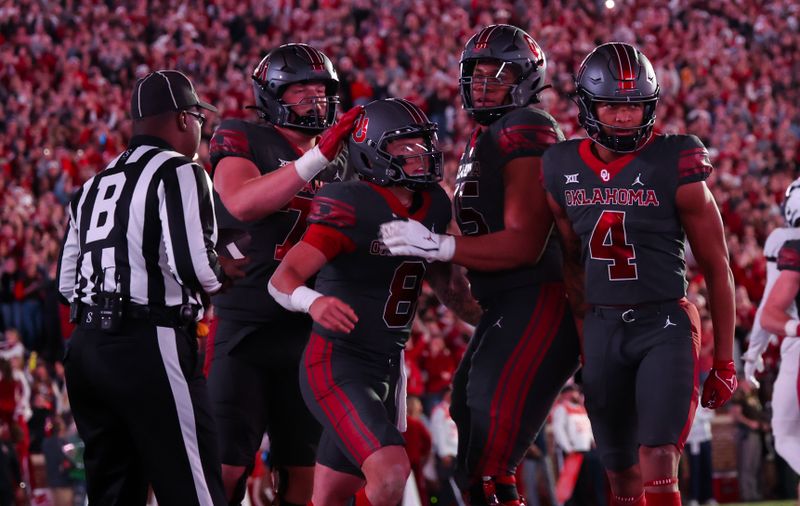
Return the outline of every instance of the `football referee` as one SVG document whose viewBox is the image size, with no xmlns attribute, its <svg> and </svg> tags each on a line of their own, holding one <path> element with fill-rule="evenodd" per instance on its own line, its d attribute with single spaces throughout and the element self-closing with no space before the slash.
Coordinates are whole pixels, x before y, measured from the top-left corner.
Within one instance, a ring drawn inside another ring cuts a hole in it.
<svg viewBox="0 0 800 506">
<path fill-rule="evenodd" d="M 162 69 L 138 80 L 132 94 L 133 137 L 128 148 L 80 188 L 68 206 L 69 223 L 59 263 L 58 284 L 61 293 L 70 303 L 72 317 L 78 326 L 68 343 L 64 361 L 70 401 L 79 433 L 84 441 L 89 503 L 101 505 L 144 505 L 149 482 L 160 505 L 225 505 L 214 424 L 210 414 L 205 382 L 197 362 L 195 323 L 202 313 L 201 294 L 218 292 L 230 277 L 242 274 L 235 263 L 222 265 L 214 250 L 217 232 L 209 178 L 200 166 L 192 162 L 198 150 L 205 111 L 218 112 L 213 106 L 200 101 L 190 80 L 180 72 Z"/>
</svg>

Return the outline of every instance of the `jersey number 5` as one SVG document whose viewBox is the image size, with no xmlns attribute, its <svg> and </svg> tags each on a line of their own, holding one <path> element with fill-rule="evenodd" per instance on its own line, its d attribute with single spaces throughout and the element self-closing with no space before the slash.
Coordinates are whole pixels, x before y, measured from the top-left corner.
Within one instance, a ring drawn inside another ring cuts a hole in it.
<svg viewBox="0 0 800 506">
<path fill-rule="evenodd" d="M 423 261 L 406 261 L 398 266 L 392 279 L 388 298 L 385 305 L 383 316 L 384 321 L 389 328 L 404 328 L 409 324 L 415 313 L 416 304 L 418 299 L 426 269 Z"/>
<path fill-rule="evenodd" d="M 625 225 L 625 211 L 611 211 L 605 210 L 601 215 L 596 223 L 589 242 L 590 257 L 594 260 L 599 260 L 611 262 L 608 266 L 608 275 L 610 281 L 634 280 L 638 278 L 637 266 L 635 262 L 636 256 L 634 246 L 628 243 Z"/>
</svg>

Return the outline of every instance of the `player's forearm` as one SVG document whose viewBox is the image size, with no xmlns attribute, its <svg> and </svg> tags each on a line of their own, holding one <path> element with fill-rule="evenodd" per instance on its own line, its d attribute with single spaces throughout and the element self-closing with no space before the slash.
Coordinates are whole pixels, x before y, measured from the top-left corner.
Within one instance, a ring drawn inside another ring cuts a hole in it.
<svg viewBox="0 0 800 506">
<path fill-rule="evenodd" d="M 520 231 L 505 230 L 480 236 L 457 236 L 453 262 L 473 270 L 484 271 L 498 271 L 536 264 L 546 246 L 550 233 L 544 234 L 533 234 Z"/>
<path fill-rule="evenodd" d="M 478 324 L 483 313 L 482 309 L 476 300 L 471 296 L 469 286 L 463 273 L 453 271 L 462 268 L 449 264 L 436 264 L 436 269 L 431 269 L 431 275 L 428 280 L 432 288 L 440 301 L 452 311 L 462 320 L 474 326 Z"/>
<path fill-rule="evenodd" d="M 760 317 L 760 323 L 762 327 L 768 331 L 778 335 L 783 335 L 785 332 L 785 325 L 791 318 L 786 312 L 786 311 L 774 306 L 766 305 Z"/>
<path fill-rule="evenodd" d="M 297 173 L 292 162 L 290 164 L 275 171 L 249 180 L 231 192 L 220 193 L 222 201 L 228 211 L 236 218 L 241 221 L 251 221 L 264 218 L 280 210 L 307 184 Z"/>
<path fill-rule="evenodd" d="M 733 340 L 735 324 L 735 307 L 734 284 L 733 275 L 728 265 L 725 261 L 724 264 L 715 266 L 704 270 L 708 290 L 710 311 L 714 330 L 714 357 L 716 361 L 728 361 L 733 359 Z"/>
</svg>

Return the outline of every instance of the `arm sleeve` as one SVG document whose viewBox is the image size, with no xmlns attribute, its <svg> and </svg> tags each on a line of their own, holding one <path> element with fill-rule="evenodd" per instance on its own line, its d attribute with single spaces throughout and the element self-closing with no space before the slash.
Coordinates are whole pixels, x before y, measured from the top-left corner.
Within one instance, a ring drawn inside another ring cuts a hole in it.
<svg viewBox="0 0 800 506">
<path fill-rule="evenodd" d="M 778 253 L 777 266 L 779 271 L 784 270 L 800 271 L 800 241 L 796 240 L 792 240 L 786 242 L 781 248 Z"/>
<path fill-rule="evenodd" d="M 498 159 L 498 166 L 502 167 L 514 159 L 524 157 L 541 157 L 548 147 L 564 139 L 563 133 L 552 118 L 540 112 L 527 109 L 521 109 L 508 114 L 499 120 L 496 128 L 494 124 L 490 130 Z"/>
<path fill-rule="evenodd" d="M 219 161 L 226 157 L 231 156 L 245 158 L 254 162 L 254 156 L 250 144 L 244 122 L 237 120 L 223 120 L 214 133 L 210 142 L 209 149 L 209 154 L 212 164 L 215 169 Z"/>
<path fill-rule="evenodd" d="M 67 303 L 71 303 L 74 296 L 74 291 L 77 278 L 77 263 L 80 252 L 79 234 L 76 221 L 77 209 L 83 190 L 82 188 L 74 196 L 68 208 L 68 223 L 63 239 L 61 251 L 58 262 L 57 275 L 57 284 L 60 294 Z"/>
<path fill-rule="evenodd" d="M 348 237 L 340 231 L 334 228 L 318 223 L 312 223 L 305 232 L 302 241 L 314 247 L 323 253 L 328 261 L 332 259 L 342 252 L 351 252 L 355 250 L 355 243 Z"/>
<path fill-rule="evenodd" d="M 209 177 L 201 167 L 192 163 L 187 163 L 174 170 L 162 170 L 161 181 L 158 188 L 159 209 L 168 264 L 179 283 L 196 292 L 214 293 L 220 289 L 224 276 L 214 248 L 217 237 L 217 228 L 211 192 L 211 182 Z"/>
<path fill-rule="evenodd" d="M 706 180 L 710 175 L 713 169 L 707 150 L 699 138 L 693 135 L 682 136 L 678 156 L 678 186 L 682 185 Z"/>
</svg>

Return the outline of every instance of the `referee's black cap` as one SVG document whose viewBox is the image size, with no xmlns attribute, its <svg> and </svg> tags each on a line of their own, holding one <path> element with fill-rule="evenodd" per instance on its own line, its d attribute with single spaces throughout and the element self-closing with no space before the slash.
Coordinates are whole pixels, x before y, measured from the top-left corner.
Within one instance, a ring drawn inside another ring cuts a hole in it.
<svg viewBox="0 0 800 506">
<path fill-rule="evenodd" d="M 193 85 L 187 76 L 177 70 L 159 70 L 150 73 L 137 81 L 131 97 L 131 115 L 133 119 L 138 119 L 159 114 L 166 112 L 183 110 L 195 106 L 217 113 L 217 108 L 200 100 Z"/>
</svg>

